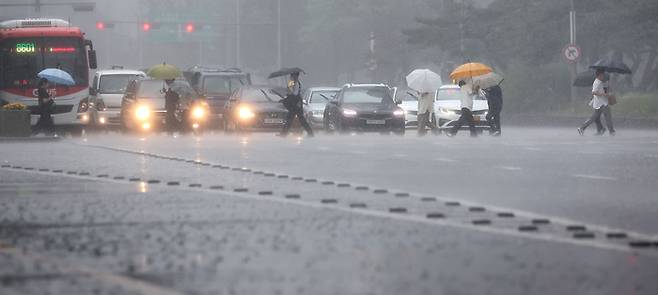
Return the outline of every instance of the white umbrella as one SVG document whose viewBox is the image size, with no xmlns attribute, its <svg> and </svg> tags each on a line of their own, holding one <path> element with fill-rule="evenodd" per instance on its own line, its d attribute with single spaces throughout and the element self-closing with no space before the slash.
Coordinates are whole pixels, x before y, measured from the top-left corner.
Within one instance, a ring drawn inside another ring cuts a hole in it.
<svg viewBox="0 0 658 295">
<path fill-rule="evenodd" d="M 486 89 L 495 86 L 500 85 L 504 79 L 501 75 L 500 75 L 496 73 L 492 72 L 487 74 L 479 76 L 473 77 L 472 78 L 472 83 L 474 86 L 478 86 L 482 89 Z"/>
<path fill-rule="evenodd" d="M 428 69 L 418 69 L 411 72 L 406 78 L 407 83 L 408 87 L 421 93 L 433 93 L 442 85 L 442 81 L 440 75 Z"/>
</svg>

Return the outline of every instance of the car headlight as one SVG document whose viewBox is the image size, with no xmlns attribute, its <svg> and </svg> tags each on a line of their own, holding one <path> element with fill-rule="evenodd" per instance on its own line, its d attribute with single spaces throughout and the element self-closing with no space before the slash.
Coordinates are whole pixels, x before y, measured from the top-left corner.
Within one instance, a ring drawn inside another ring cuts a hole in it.
<svg viewBox="0 0 658 295">
<path fill-rule="evenodd" d="M 200 106 L 194 106 L 192 110 L 192 117 L 195 119 L 201 119 L 205 118 L 206 114 L 206 109 Z"/>
<path fill-rule="evenodd" d="M 348 116 L 356 116 L 357 114 L 358 113 L 354 110 L 348 109 L 344 109 L 343 111 L 343 115 Z"/>
<path fill-rule="evenodd" d="M 150 118 L 151 112 L 150 108 L 146 106 L 138 106 L 135 111 L 135 115 L 138 120 L 144 121 Z"/>
<path fill-rule="evenodd" d="M 255 113 L 249 108 L 244 106 L 239 108 L 238 113 L 239 118 L 244 120 L 251 119 L 255 117 Z"/>
<path fill-rule="evenodd" d="M 79 103 L 77 113 L 83 113 L 88 111 L 89 109 L 89 103 L 88 98 L 83 98 Z"/>
<path fill-rule="evenodd" d="M 394 116 L 399 116 L 397 117 L 404 116 L 406 112 L 405 111 L 400 109 L 401 110 L 395 110 L 393 113 Z"/>
</svg>

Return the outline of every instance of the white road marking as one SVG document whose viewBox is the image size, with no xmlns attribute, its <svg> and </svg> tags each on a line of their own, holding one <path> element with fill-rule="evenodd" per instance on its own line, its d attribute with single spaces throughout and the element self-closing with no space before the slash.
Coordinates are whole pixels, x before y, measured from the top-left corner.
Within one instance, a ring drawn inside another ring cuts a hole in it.
<svg viewBox="0 0 658 295">
<path fill-rule="evenodd" d="M 578 178 L 588 179 L 597 180 L 603 180 L 614 181 L 618 180 L 618 179 L 614 177 L 602 176 L 598 175 L 580 174 L 574 174 L 573 177 Z"/>
<path fill-rule="evenodd" d="M 367 153 L 364 151 L 351 151 L 352 154 L 361 155 L 363 155 Z"/>
<path fill-rule="evenodd" d="M 523 169 L 521 167 L 511 166 L 499 166 L 495 167 L 495 168 L 503 170 L 514 171 L 519 171 Z"/>
<path fill-rule="evenodd" d="M 395 154 L 394 157 L 400 158 L 404 158 L 409 156 L 406 154 Z"/>
<path fill-rule="evenodd" d="M 456 160 L 447 158 L 436 158 L 435 161 L 445 162 L 448 163 L 457 162 Z"/>
<path fill-rule="evenodd" d="M 432 197 L 443 202 L 455 201 L 459 202 L 465 206 L 483 206 L 492 210 L 510 212 L 522 217 L 536 219 L 544 219 L 548 218 L 556 222 L 564 224 L 578 224 L 585 225 L 587 228 L 603 232 L 625 232 L 639 239 L 652 240 L 658 239 L 658 235 L 652 235 L 625 229 L 621 229 L 598 225 L 590 224 L 580 221 L 561 217 L 544 215 L 510 208 L 506 208 L 493 205 L 469 201 L 452 197 L 441 197 L 434 195 L 429 195 L 422 193 L 414 192 L 410 192 L 412 196 L 420 198 L 427 197 Z M 134 151 L 126 149 L 113 148 L 104 146 L 89 146 L 103 149 L 107 149 L 121 152 L 134 153 Z M 454 161 L 456 160 L 441 158 L 437 158 L 445 160 Z M 76 177 L 76 175 L 64 175 L 71 177 Z M 50 175 L 51 174 L 46 172 L 42 174 Z M 79 177 L 83 179 L 88 179 L 84 177 Z M 38 173 L 38 171 L 32 171 Z"/>
<path fill-rule="evenodd" d="M 605 152 L 591 151 L 579 151 L 578 153 L 582 154 L 591 155 L 602 155 L 606 154 Z"/>
<path fill-rule="evenodd" d="M 531 147 L 528 147 L 524 148 L 525 150 L 532 151 L 544 151 L 542 150 L 544 149 Z"/>
<path fill-rule="evenodd" d="M 176 187 L 171 189 L 175 189 L 191 191 L 201 191 L 213 194 L 219 194 L 239 198 L 296 205 L 309 208 L 326 209 L 369 216 L 436 226 L 437 225 L 519 238 L 572 245 L 634 254 L 638 252 L 625 245 L 601 242 L 600 240 L 580 240 L 569 237 L 556 236 L 550 233 L 535 232 L 531 233 L 524 233 L 512 228 L 485 227 L 448 219 L 429 219 L 421 215 L 405 215 L 369 209 L 363 209 L 324 204 L 301 200 L 265 197 L 249 193 L 240 193 L 225 191 L 219 191 L 203 188 Z M 553 217 L 549 217 L 492 206 L 486 206 L 490 209 L 511 212 L 519 216 L 535 218 L 549 218 L 555 222 L 562 222 L 566 224 L 578 224 L 583 225 L 592 230 L 597 230 L 607 232 L 626 232 L 640 239 L 653 240 L 653 236 L 600 226 L 587 224 Z M 148 288 L 159 288 L 159 287 L 124 277 L 92 271 L 85 274 L 110 282 L 136 288 L 146 287 L 146 294 L 179 294 L 168 290 L 161 291 L 154 293 Z M 125 182 L 104 178 L 99 179 L 94 177 L 63 174 L 57 174 L 58 176 L 89 180 L 127 184 Z M 36 174 L 53 175 L 53 173 L 36 171 L 12 170 L 13 171 Z M 642 252 L 643 255 L 658 257 L 658 253 L 648 252 Z M 464 205 L 475 204 L 458 200 Z M 420 197 L 425 195 L 415 194 Z"/>
</svg>

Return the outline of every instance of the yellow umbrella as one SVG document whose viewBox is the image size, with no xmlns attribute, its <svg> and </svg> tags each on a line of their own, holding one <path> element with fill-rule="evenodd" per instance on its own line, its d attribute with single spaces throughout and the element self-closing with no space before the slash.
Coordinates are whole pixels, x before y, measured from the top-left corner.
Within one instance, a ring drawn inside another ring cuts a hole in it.
<svg viewBox="0 0 658 295">
<path fill-rule="evenodd" d="M 454 80 L 462 80 L 466 78 L 470 78 L 486 74 L 493 72 L 492 68 L 484 64 L 480 63 L 467 63 L 458 67 L 450 74 L 450 78 Z"/>
<path fill-rule="evenodd" d="M 175 66 L 170 64 L 162 63 L 163 64 L 158 64 L 152 67 L 148 70 L 147 75 L 155 79 L 172 80 L 182 76 L 182 71 Z"/>
</svg>

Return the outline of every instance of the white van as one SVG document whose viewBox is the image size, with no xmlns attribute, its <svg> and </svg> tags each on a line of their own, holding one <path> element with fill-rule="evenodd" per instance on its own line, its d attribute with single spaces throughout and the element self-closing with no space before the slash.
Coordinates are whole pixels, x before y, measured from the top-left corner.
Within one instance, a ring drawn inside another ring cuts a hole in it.
<svg viewBox="0 0 658 295">
<path fill-rule="evenodd" d="M 123 95 L 129 83 L 136 79 L 146 77 L 145 72 L 134 70 L 120 70 L 114 69 L 112 70 L 104 70 L 96 72 L 90 90 L 90 94 L 89 98 L 90 106 L 87 119 L 88 125 L 103 126 L 119 126 L 121 122 L 120 118 L 121 106 Z"/>
</svg>

